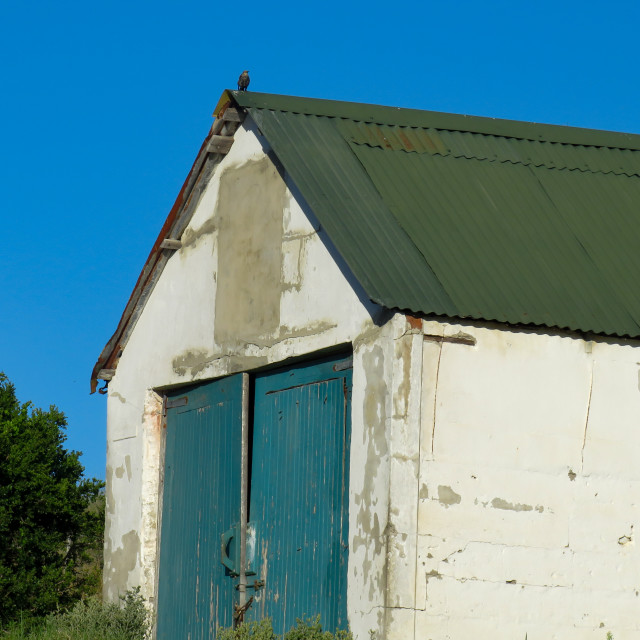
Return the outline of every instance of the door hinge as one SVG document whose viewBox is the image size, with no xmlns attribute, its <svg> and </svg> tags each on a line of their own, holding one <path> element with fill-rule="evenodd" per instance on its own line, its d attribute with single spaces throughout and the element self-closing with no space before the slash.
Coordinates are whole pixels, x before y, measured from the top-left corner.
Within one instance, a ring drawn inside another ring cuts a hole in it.
<svg viewBox="0 0 640 640">
<path fill-rule="evenodd" d="M 188 396 L 181 397 L 172 399 L 167 399 L 166 404 L 166 409 L 170 409 L 187 405 L 188 403 Z"/>
<path fill-rule="evenodd" d="M 336 363 L 333 366 L 333 372 L 337 372 L 353 368 L 353 356 Z"/>
</svg>

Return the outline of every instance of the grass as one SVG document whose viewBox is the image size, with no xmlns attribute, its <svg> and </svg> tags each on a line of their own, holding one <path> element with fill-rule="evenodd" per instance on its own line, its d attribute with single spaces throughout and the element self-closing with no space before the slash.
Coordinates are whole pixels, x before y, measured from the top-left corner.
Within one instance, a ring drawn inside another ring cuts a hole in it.
<svg viewBox="0 0 640 640">
<path fill-rule="evenodd" d="M 91 597 L 76 603 L 69 611 L 48 616 L 42 619 L 23 619 L 0 631 L 0 640 L 143 640 L 148 634 L 150 627 L 149 616 L 138 588 L 127 592 L 121 599 L 121 603 L 103 604 L 99 598 Z"/>
</svg>

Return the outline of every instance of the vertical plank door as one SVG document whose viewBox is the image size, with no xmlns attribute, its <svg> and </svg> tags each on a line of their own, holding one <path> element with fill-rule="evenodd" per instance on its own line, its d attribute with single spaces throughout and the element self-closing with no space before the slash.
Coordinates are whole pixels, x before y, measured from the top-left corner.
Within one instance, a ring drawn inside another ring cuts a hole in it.
<svg viewBox="0 0 640 640">
<path fill-rule="evenodd" d="M 334 359 L 296 366 L 283 370 L 258 375 L 255 379 L 254 422 L 249 518 L 258 526 L 257 567 L 264 586 L 255 591 L 255 601 L 248 614 L 253 620 L 271 616 L 275 632 L 283 633 L 296 623 L 296 617 L 320 615 L 325 629 L 346 628 L 346 595 L 348 544 L 348 476 L 350 417 L 351 371 L 349 361 Z"/>
<path fill-rule="evenodd" d="M 221 534 L 239 520 L 242 383 L 239 375 L 201 385 L 188 391 L 174 391 L 169 397 L 167 410 L 164 484 L 159 562 L 157 640 L 200 640 L 212 638 L 219 626 L 231 626 L 235 593 L 234 579 L 221 563 Z"/>
</svg>

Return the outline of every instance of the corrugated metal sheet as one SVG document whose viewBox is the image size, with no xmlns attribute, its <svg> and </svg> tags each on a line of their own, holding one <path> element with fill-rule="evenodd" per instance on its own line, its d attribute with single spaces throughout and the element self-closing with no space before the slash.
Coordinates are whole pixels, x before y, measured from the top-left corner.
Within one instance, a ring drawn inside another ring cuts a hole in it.
<svg viewBox="0 0 640 640">
<path fill-rule="evenodd" d="M 239 104 L 247 108 L 336 246 L 370 297 L 381 305 L 420 313 L 538 325 L 622 336 L 640 337 L 640 306 L 634 291 L 640 275 L 640 136 L 361 105 L 233 93 Z"/>
<path fill-rule="evenodd" d="M 216 108 L 214 116 L 223 110 L 227 101 L 231 100 L 243 107 L 329 117 L 385 125 L 439 129 L 452 131 L 471 132 L 527 140 L 538 140 L 590 146 L 640 150 L 640 135 L 508 120 L 357 103 L 248 92 L 225 91 Z"/>
<path fill-rule="evenodd" d="M 633 294 L 634 275 L 625 270 L 625 248 L 638 242 L 626 230 L 605 224 L 611 216 L 606 202 L 616 195 L 616 187 L 605 193 L 602 188 L 614 181 L 631 181 L 626 177 L 552 171 L 528 166 L 412 155 L 401 152 L 379 152 L 367 147 L 357 148 L 357 155 L 378 187 L 400 225 L 411 237 L 439 277 L 462 316 L 515 323 L 530 323 L 607 333 L 639 334 L 640 307 Z M 635 179 L 636 201 L 640 203 L 640 180 Z M 598 249 L 602 242 L 610 245 L 603 250 Z M 592 241 L 603 232 L 605 238 Z"/>
<path fill-rule="evenodd" d="M 522 140 L 481 134 L 439 130 L 431 128 L 416 128 L 373 125 L 354 121 L 338 121 L 338 128 L 349 142 L 387 149 L 446 156 L 530 165 L 540 167 L 610 173 L 632 176 L 640 176 L 640 153 L 628 150 L 572 145 L 550 142 Z"/>
</svg>

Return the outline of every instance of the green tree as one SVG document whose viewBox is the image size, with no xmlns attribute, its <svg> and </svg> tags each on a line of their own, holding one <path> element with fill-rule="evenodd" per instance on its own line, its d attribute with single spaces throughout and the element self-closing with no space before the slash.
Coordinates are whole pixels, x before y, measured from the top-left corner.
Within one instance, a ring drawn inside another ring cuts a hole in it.
<svg viewBox="0 0 640 640">
<path fill-rule="evenodd" d="M 80 453 L 64 449 L 66 421 L 65 415 L 52 405 L 48 412 L 35 408 L 29 402 L 22 404 L 17 399 L 14 387 L 4 374 L 0 372 L 0 625 L 22 614 L 39 616 L 69 605 L 88 591 L 95 591 L 99 578 L 96 574 L 95 563 L 101 548 L 104 516 L 101 481 L 83 478 L 84 469 L 79 460 Z"/>
</svg>

